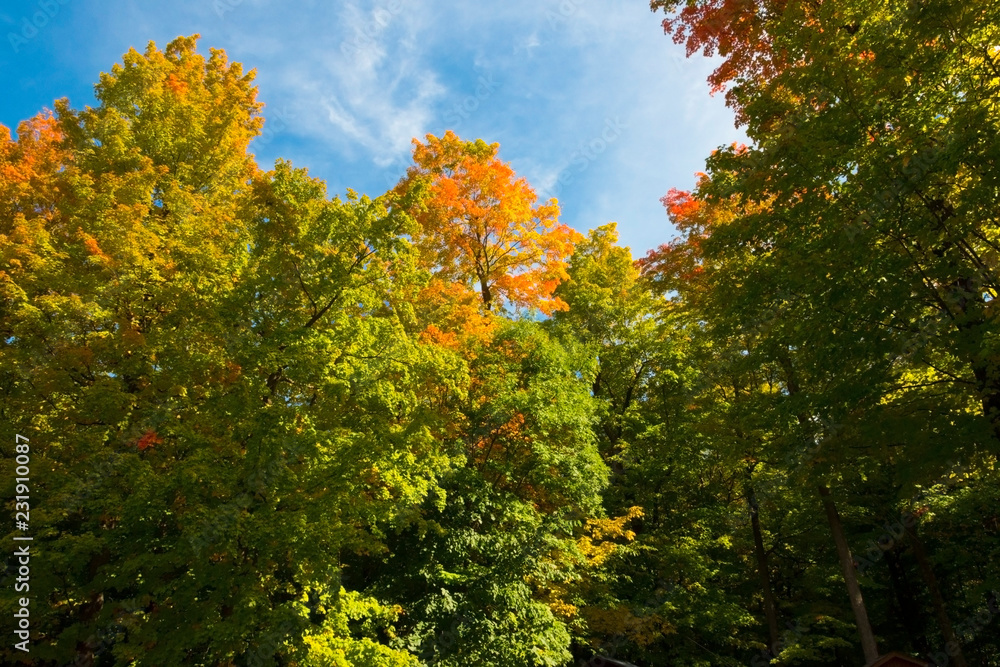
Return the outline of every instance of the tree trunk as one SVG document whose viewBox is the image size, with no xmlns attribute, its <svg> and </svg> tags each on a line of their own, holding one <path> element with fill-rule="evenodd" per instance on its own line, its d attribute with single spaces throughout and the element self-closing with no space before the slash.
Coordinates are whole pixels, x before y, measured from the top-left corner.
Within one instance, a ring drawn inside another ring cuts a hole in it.
<svg viewBox="0 0 1000 667">
<path fill-rule="evenodd" d="M 942 634 L 946 642 L 953 645 L 955 667 L 967 667 L 959 639 L 954 632 L 949 618 L 944 600 L 922 543 L 916 533 L 916 528 L 910 525 L 911 521 L 903 521 L 904 528 L 911 545 L 919 567 L 922 573 L 929 591 Z"/>
<path fill-rule="evenodd" d="M 975 379 L 984 416 L 990 424 L 997 441 L 1000 441 L 1000 373 L 988 352 L 990 348 L 986 339 L 985 334 L 989 320 L 987 313 L 987 303 L 983 296 L 984 286 L 982 278 L 966 277 L 958 278 L 950 285 L 947 293 L 941 297 L 941 308 L 944 313 L 951 317 L 961 337 L 965 338 L 959 348 L 969 351 L 977 351 L 965 356 Z M 949 211 L 946 216 L 950 218 L 953 212 Z"/>
<path fill-rule="evenodd" d="M 487 311 L 492 311 L 492 306 L 493 298 L 490 285 L 485 274 L 479 276 L 482 297 L 484 305 Z"/>
<path fill-rule="evenodd" d="M 899 610 L 899 614 L 906 633 L 911 639 L 912 648 L 918 653 L 925 654 L 929 652 L 930 648 L 924 629 L 926 625 L 923 621 L 923 617 L 919 613 L 919 606 L 916 602 L 903 565 L 897 550 L 898 544 L 894 543 L 892 547 L 884 550 L 885 561 L 889 571 L 891 585 Z"/>
<path fill-rule="evenodd" d="M 824 485 L 820 485 L 819 490 L 836 545 L 858 630 L 866 663 L 874 662 L 879 656 L 877 645 L 869 620 L 855 572 L 853 557 L 844 535 L 841 522 L 828 488 Z"/>
<path fill-rule="evenodd" d="M 763 593 L 764 609 L 770 638 L 769 649 L 772 656 L 776 655 L 780 639 L 776 607 L 771 583 L 766 551 L 763 542 L 759 516 L 759 507 L 753 487 L 748 485 L 746 489 L 746 499 L 748 504 L 754 541 L 755 553 L 761 588 Z"/>
</svg>

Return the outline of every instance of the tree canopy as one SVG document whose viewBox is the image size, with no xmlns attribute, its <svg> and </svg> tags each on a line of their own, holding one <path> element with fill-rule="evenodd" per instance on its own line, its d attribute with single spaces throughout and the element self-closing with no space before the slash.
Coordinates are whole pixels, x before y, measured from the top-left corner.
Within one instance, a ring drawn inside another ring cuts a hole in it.
<svg viewBox="0 0 1000 667">
<path fill-rule="evenodd" d="M 677 236 L 636 260 L 609 222 L 582 234 L 559 222 L 558 202 L 543 202 L 490 143 L 446 133 L 414 140 L 413 164 L 396 187 L 377 195 L 328 193 L 326 184 L 283 158 L 263 169 L 249 150 L 264 121 L 253 76 L 219 50 L 200 55 L 195 35 L 127 54 L 96 85 L 97 106 L 78 110 L 65 100 L 0 134 L 0 399 L 5 505 L 13 517 L 30 497 L 30 589 L 15 589 L 22 563 L 6 554 L 0 614 L 11 620 L 29 597 L 31 652 L 7 642 L 0 653 L 8 664 L 359 667 L 556 667 L 624 661 L 640 666 L 858 665 L 896 649 L 938 664 L 1000 666 L 1000 374 L 997 315 L 1000 9 L 987 2 L 653 0 L 674 40 L 722 60 L 710 83 L 726 92 L 750 144 L 719 147 L 691 191 L 670 189 L 661 201 Z M 30 481 L 16 482 L 19 458 L 30 452 Z"/>
</svg>

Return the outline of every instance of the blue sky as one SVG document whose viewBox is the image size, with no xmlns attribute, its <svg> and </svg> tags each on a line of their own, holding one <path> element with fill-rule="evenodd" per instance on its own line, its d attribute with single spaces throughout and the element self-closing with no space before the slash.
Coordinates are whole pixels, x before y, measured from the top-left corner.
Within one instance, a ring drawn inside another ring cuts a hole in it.
<svg viewBox="0 0 1000 667">
<path fill-rule="evenodd" d="M 685 60 L 682 48 L 663 35 L 659 20 L 643 0 L 512 0 L 476 3 L 447 0 L 360 0 L 353 2 L 215 0 L 163 2 L 116 0 L 0 0 L 0 123 L 11 127 L 64 96 L 77 108 L 93 103 L 93 84 L 132 46 L 142 51 L 151 39 L 161 48 L 178 35 L 200 34 L 199 49 L 224 48 L 231 59 L 255 69 L 266 121 L 263 135 L 251 146 L 264 169 L 282 156 L 327 182 L 331 193 L 354 189 L 376 197 L 396 182 L 410 162 L 411 138 L 453 130 L 461 137 L 501 143 L 500 155 L 542 195 L 558 197 L 564 222 L 582 231 L 616 220 L 623 242 L 637 257 L 674 235 L 658 199 L 671 187 L 690 188 L 712 149 L 744 138 L 720 96 L 710 97 L 705 79 L 714 63 L 700 56 Z"/>
</svg>

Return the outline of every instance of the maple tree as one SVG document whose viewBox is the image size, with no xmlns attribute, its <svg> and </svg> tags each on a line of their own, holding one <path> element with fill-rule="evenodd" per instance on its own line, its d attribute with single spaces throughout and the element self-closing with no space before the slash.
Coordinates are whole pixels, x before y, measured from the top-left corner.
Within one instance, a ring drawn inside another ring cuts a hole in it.
<svg viewBox="0 0 1000 667">
<path fill-rule="evenodd" d="M 449 130 L 442 137 L 427 135 L 426 144 L 414 139 L 413 165 L 396 189 L 398 193 L 420 188 L 426 194 L 410 211 L 421 226 L 414 239 L 424 265 L 432 271 L 437 281 L 460 285 L 479 292 L 484 307 L 488 312 L 507 305 L 517 308 L 536 308 L 546 314 L 566 308 L 565 302 L 552 294 L 557 285 L 566 278 L 566 260 L 580 234 L 557 221 L 559 211 L 556 200 L 537 204 L 537 196 L 524 178 L 517 178 L 511 167 L 498 158 L 499 144 L 463 141 Z"/>
<path fill-rule="evenodd" d="M 897 3 L 878 9 L 847 1 L 812 8 L 796 4 L 759 8 L 756 15 L 769 17 L 769 36 L 798 57 L 756 84 L 739 84 L 739 108 L 746 114 L 748 134 L 757 142 L 752 148 L 719 150 L 709 161 L 711 175 L 701 193 L 720 204 L 737 196 L 747 209 L 736 224 L 719 227 L 708 240 L 699 241 L 715 258 L 750 262 L 759 286 L 737 290 L 728 312 L 768 311 L 772 302 L 784 300 L 799 321 L 829 328 L 839 334 L 809 343 L 789 326 L 785 342 L 848 360 L 877 397 L 887 382 L 912 385 L 892 378 L 903 364 L 885 365 L 892 358 L 908 357 L 918 347 L 926 382 L 950 383 L 958 401 L 977 400 L 995 435 L 998 431 L 998 379 L 990 333 L 996 289 L 992 185 L 978 177 L 994 159 L 996 146 L 969 134 L 969 127 L 983 124 L 997 80 L 993 44 L 997 36 L 990 3 L 920 8 L 911 12 Z M 715 22 L 691 10 L 674 19 L 718 42 L 726 32 L 742 30 L 739 15 L 727 13 Z M 727 59 L 746 83 L 756 74 L 734 56 Z M 906 39 L 891 37 L 882 29 L 887 20 L 901 22 Z M 743 269 L 736 261 L 720 263 L 739 287 Z M 806 365 L 821 360 L 817 354 L 798 355 Z M 818 375 L 822 361 L 799 372 Z M 691 3 L 706 11 L 716 3 Z M 808 269 L 821 261 L 824 274 Z M 956 417 L 966 412 L 957 404 Z"/>
<path fill-rule="evenodd" d="M 693 51 L 719 52 L 724 61 L 711 78 L 714 87 L 731 85 L 727 99 L 754 144 L 720 149 L 708 161 L 708 173 L 694 193 L 672 196 L 667 204 L 681 223 L 682 239 L 650 255 L 646 266 L 672 275 L 658 279 L 684 292 L 721 340 L 742 331 L 741 356 L 776 365 L 793 421 L 786 438 L 822 444 L 801 460 L 814 483 L 839 485 L 839 503 L 848 502 L 880 466 L 891 465 L 903 490 L 934 478 L 957 457 L 975 457 L 998 448 L 992 302 L 996 294 L 993 185 L 978 179 L 995 160 L 996 145 L 979 139 L 998 82 L 993 49 L 997 36 L 996 8 L 989 3 L 884 3 L 878 6 L 847 0 L 826 3 L 697 1 L 651 3 L 671 13 L 664 26 Z M 868 660 L 877 650 L 862 607 L 854 605 Z M 840 550 L 846 579 L 851 567 L 849 552 Z M 942 620 L 941 638 L 959 646 Z M 935 599 L 936 614 L 944 618 L 940 599 Z"/>
<path fill-rule="evenodd" d="M 33 562 L 33 659 L 59 666 L 84 661 L 167 664 L 267 663 L 279 655 L 308 664 L 327 664 L 330 655 L 364 664 L 413 665 L 413 658 L 376 641 L 398 612 L 342 588 L 336 575 L 341 551 L 378 549 L 378 538 L 369 531 L 372 515 L 388 517 L 419 502 L 446 463 L 429 434 L 435 420 L 418 387 L 430 382 L 443 387 L 457 367 L 436 361 L 441 351 L 410 338 L 390 306 L 391 276 L 401 287 L 414 273 L 413 254 L 404 238 L 413 220 L 365 197 L 328 198 L 323 185 L 282 161 L 269 173 L 259 170 L 247 148 L 261 126 L 252 78 L 217 50 L 207 60 L 196 52 L 194 38 L 180 38 L 161 50 L 132 51 L 97 86 L 98 106 L 77 112 L 60 100 L 54 114 L 21 124 L 16 142 L 5 130 L 0 156 L 0 187 L 4 194 L 0 227 L 3 408 L 6 425 L 32 434 L 35 488 L 46 500 L 33 514 L 32 528 L 47 557 Z M 369 630 L 351 624 L 364 617 Z"/>
<path fill-rule="evenodd" d="M 774 24 L 785 19 L 792 20 L 796 18 L 808 21 L 815 10 L 813 3 L 784 0 L 649 0 L 652 11 L 660 10 L 669 15 L 661 21 L 664 32 L 672 36 L 675 43 L 684 43 L 688 57 L 699 51 L 706 56 L 722 56 L 724 60 L 708 78 L 713 93 L 725 90 L 728 84 L 737 83 L 726 92 L 727 102 L 733 107 L 738 122 L 744 123 L 749 119 L 742 108 L 741 85 L 759 85 L 771 79 L 787 65 L 790 55 L 780 42 L 775 41 Z M 792 6 L 797 11 L 786 11 Z"/>
</svg>

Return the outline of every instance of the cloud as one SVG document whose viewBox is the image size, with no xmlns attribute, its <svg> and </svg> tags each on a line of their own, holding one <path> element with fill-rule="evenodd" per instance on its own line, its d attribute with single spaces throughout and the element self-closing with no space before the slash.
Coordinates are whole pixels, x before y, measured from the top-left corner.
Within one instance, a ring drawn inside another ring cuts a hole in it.
<svg viewBox="0 0 1000 667">
<path fill-rule="evenodd" d="M 348 159 L 366 160 L 376 167 L 383 167 L 409 154 L 411 139 L 425 132 L 435 114 L 435 104 L 445 90 L 432 66 L 426 62 L 427 55 L 418 36 L 425 27 L 418 19 L 417 4 L 414 0 L 394 0 L 389 2 L 345 6 L 335 13 L 329 22 L 334 29 L 327 33 L 325 39 L 308 41 L 297 49 L 301 62 L 281 62 L 282 74 L 276 82 L 284 99 L 301 111 L 303 121 L 294 131 L 330 150 L 342 152 Z"/>
<path fill-rule="evenodd" d="M 533 50 L 538 48 L 541 44 L 537 31 L 534 31 L 529 34 L 518 41 L 515 46 L 512 54 L 516 56 L 523 53 L 530 57 Z"/>
<path fill-rule="evenodd" d="M 351 187 L 378 196 L 402 174 L 410 159 L 412 138 L 453 129 L 463 137 L 501 143 L 501 156 L 541 192 L 558 191 L 563 221 L 583 230 L 617 219 L 623 241 L 641 252 L 673 235 L 658 200 L 671 187 L 690 187 L 712 148 L 742 138 L 720 96 L 710 99 L 705 79 L 713 64 L 702 57 L 683 59 L 683 49 L 663 35 L 659 17 L 631 0 L 514 0 L 504 3 L 470 3 L 459 0 L 359 0 L 351 4 L 303 0 L 281 3 L 258 0 L 222 0 L 228 9 L 220 15 L 209 4 L 188 0 L 155 6 L 123 0 L 74 0 L 64 16 L 73 32 L 72 50 L 44 52 L 40 37 L 36 54 L 22 63 L 23 72 L 5 69 L 0 76 L 10 100 L 42 96 L 49 102 L 66 94 L 67 70 L 81 78 L 84 90 L 132 44 L 141 50 L 151 38 L 162 47 L 176 35 L 202 33 L 201 48 L 218 47 L 256 72 L 267 132 L 253 147 L 263 165 L 281 155 L 328 182 L 333 192 Z M 620 118 L 626 129 L 583 165 L 577 150 L 600 137 L 608 119 Z M 559 176 L 574 169 L 572 182 L 559 185 Z M 52 44 L 63 34 L 52 28 Z"/>
</svg>

